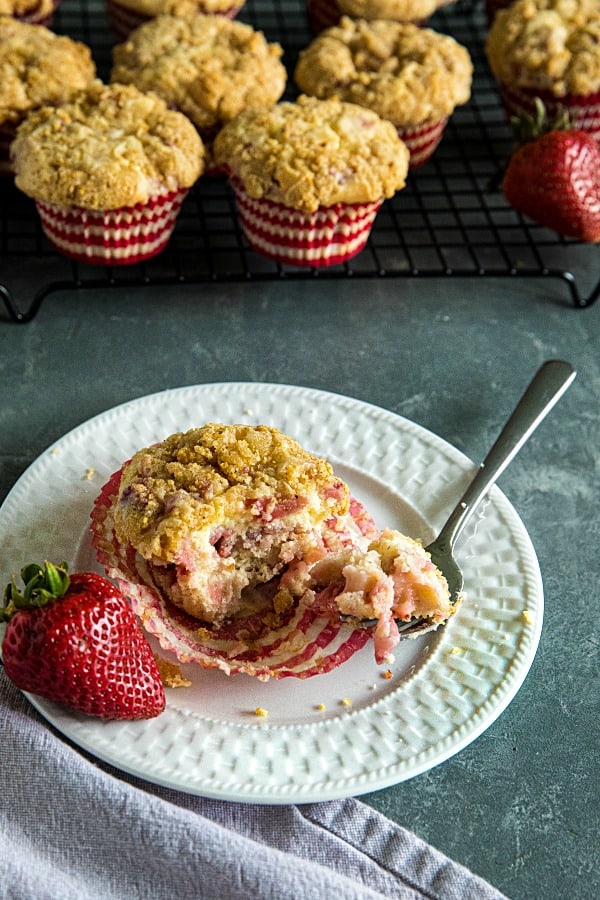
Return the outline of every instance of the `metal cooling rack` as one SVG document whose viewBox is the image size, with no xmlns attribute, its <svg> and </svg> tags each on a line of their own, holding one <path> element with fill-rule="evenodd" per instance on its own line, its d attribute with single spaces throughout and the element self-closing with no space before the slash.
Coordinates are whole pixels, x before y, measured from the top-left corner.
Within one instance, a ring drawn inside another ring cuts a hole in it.
<svg viewBox="0 0 600 900">
<path fill-rule="evenodd" d="M 475 68 L 472 100 L 454 113 L 433 159 L 409 176 L 407 187 L 381 208 L 366 249 L 347 264 L 318 270 L 279 265 L 250 250 L 237 223 L 233 195 L 224 179 L 202 178 L 188 195 L 169 246 L 161 255 L 143 264 L 123 267 L 96 267 L 72 262 L 55 251 L 43 235 L 33 201 L 21 194 L 9 179 L 0 179 L 0 294 L 10 320 L 21 324 L 32 320 L 49 293 L 74 289 L 278 280 L 361 278 L 497 277 L 552 278 L 562 281 L 568 302 L 580 308 L 592 305 L 600 294 L 598 275 L 598 247 L 562 238 L 513 212 L 493 185 L 512 147 L 512 138 L 499 103 L 497 89 L 489 73 L 483 49 L 485 23 L 482 5 L 471 0 L 462 0 L 430 20 L 430 26 L 450 34 L 470 49 Z M 264 32 L 268 40 L 281 42 L 288 71 L 292 72 L 299 52 L 310 40 L 303 0 L 248 0 L 239 18 Z M 102 0 L 62 0 L 53 28 L 88 44 L 92 49 L 100 77 L 108 80 L 113 42 Z M 286 99 L 296 96 L 291 78 Z"/>
</svg>

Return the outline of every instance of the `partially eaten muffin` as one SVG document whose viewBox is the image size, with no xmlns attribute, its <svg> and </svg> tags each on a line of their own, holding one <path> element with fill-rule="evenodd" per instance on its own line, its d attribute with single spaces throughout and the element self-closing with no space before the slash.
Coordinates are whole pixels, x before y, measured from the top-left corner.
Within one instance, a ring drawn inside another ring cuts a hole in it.
<svg viewBox="0 0 600 900">
<path fill-rule="evenodd" d="M 230 672 L 245 671 L 260 677 L 316 674 L 339 664 L 374 635 L 376 661 L 382 662 L 400 640 L 396 620 L 424 616 L 437 625 L 454 613 L 445 578 L 434 566 L 420 544 L 389 528 L 380 532 L 364 507 L 354 498 L 327 460 L 307 452 L 297 441 L 269 426 L 210 424 L 168 437 L 162 442 L 137 452 L 105 486 L 92 513 L 92 538 L 100 560 L 131 597 L 144 625 L 184 661 L 192 660 Z M 363 618 L 378 620 L 372 630 L 356 628 Z M 357 620 L 344 624 L 343 615 Z"/>
</svg>

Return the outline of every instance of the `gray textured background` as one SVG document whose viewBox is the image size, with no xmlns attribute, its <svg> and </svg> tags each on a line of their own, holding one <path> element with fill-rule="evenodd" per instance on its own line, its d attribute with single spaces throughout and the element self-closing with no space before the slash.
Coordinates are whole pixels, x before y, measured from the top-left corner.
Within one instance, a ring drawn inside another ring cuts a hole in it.
<svg viewBox="0 0 600 900">
<path fill-rule="evenodd" d="M 22 327 L 0 320 L 0 498 L 4 496 L 27 465 L 53 441 L 86 419 L 123 401 L 170 387 L 213 381 L 266 381 L 304 385 L 346 394 L 393 410 L 432 430 L 479 463 L 537 366 L 547 358 L 563 357 L 578 368 L 577 380 L 500 480 L 500 485 L 521 516 L 536 549 L 545 585 L 546 613 L 540 648 L 528 677 L 511 705 L 481 737 L 446 763 L 406 783 L 364 797 L 367 802 L 477 872 L 513 898 L 590 898 L 598 895 L 598 632 L 599 370 L 600 304 L 586 310 L 574 310 L 566 300 L 564 286 L 551 279 L 485 279 L 460 279 L 305 282 L 52 294 L 32 323 Z"/>
</svg>

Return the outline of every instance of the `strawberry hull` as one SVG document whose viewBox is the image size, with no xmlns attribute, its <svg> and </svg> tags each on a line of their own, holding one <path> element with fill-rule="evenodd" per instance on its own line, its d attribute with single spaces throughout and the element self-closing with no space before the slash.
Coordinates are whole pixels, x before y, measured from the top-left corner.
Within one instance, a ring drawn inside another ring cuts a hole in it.
<svg viewBox="0 0 600 900">
<path fill-rule="evenodd" d="M 79 573 L 70 577 L 67 591 L 40 605 L 40 601 L 11 613 L 2 644 L 3 663 L 7 675 L 20 689 L 92 716 L 107 719 L 147 719 L 159 715 L 165 707 L 165 695 L 158 668 L 147 640 L 128 602 L 112 582 L 94 573 Z"/>
<path fill-rule="evenodd" d="M 371 640 L 371 632 L 341 624 L 333 606 L 331 614 L 319 595 L 307 591 L 289 611 L 279 614 L 276 624 L 272 623 L 272 586 L 265 586 L 254 593 L 251 610 L 219 626 L 204 623 L 188 615 L 164 596 L 154 578 L 151 568 L 132 547 L 121 545 L 115 536 L 111 509 L 120 481 L 120 470 L 105 485 L 96 501 L 92 514 L 92 540 L 99 561 L 130 600 L 145 629 L 156 637 L 163 649 L 173 652 L 182 663 L 194 662 L 205 668 L 216 668 L 228 675 L 243 673 L 262 679 L 290 677 L 307 678 L 330 671 L 345 662 Z M 370 535 L 378 532 L 371 518 L 356 500 L 351 507 L 352 517 L 363 534 Z"/>
<path fill-rule="evenodd" d="M 596 141 L 600 143 L 600 92 L 587 95 L 567 95 L 563 97 L 558 97 L 546 90 L 522 88 L 510 86 L 503 84 L 500 88 L 502 102 L 508 118 L 525 115 L 534 116 L 536 108 L 536 97 L 542 101 L 549 121 L 553 121 L 563 108 L 568 110 L 571 126 L 588 134 Z"/>
</svg>

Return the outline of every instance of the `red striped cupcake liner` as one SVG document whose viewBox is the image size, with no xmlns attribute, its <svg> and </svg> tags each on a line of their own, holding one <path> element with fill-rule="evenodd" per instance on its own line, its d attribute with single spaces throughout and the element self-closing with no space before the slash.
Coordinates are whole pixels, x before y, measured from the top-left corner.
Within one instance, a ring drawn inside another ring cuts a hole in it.
<svg viewBox="0 0 600 900">
<path fill-rule="evenodd" d="M 491 25 L 497 12 L 507 7 L 511 4 L 512 0 L 485 0 L 485 12 L 488 25 Z"/>
<path fill-rule="evenodd" d="M 42 25 L 49 28 L 53 24 L 54 16 L 59 4 L 60 0 L 54 0 L 52 8 L 49 12 L 44 13 L 39 10 L 32 10 L 29 12 L 15 17 L 21 22 L 29 24 Z"/>
<path fill-rule="evenodd" d="M 228 675 L 243 673 L 260 679 L 294 677 L 304 679 L 330 671 L 345 662 L 373 638 L 368 629 L 355 629 L 339 620 L 333 597 L 308 596 L 301 598 L 293 608 L 281 614 L 276 628 L 270 622 L 271 602 L 266 595 L 264 604 L 219 626 L 202 623 L 175 606 L 163 595 L 150 566 L 128 545 L 120 544 L 115 534 L 112 509 L 122 474 L 120 469 L 104 485 L 95 503 L 91 518 L 92 541 L 99 562 L 125 593 L 146 630 L 156 637 L 163 649 L 174 653 L 181 663 L 196 663 L 205 668 L 216 668 Z M 361 533 L 369 542 L 378 532 L 375 523 L 362 505 L 353 498 L 348 518 L 352 533 L 347 539 L 354 542 Z M 336 520 L 334 527 L 337 540 L 344 540 L 340 522 Z"/>
<path fill-rule="evenodd" d="M 504 84 L 500 86 L 502 102 L 508 118 L 525 113 L 531 115 L 535 113 L 535 99 L 539 97 L 544 103 L 549 119 L 554 119 L 562 107 L 569 111 L 572 126 L 587 133 L 600 143 L 600 91 L 586 96 L 576 95 L 568 95 L 564 97 L 556 97 L 548 91 L 532 89 L 508 87 Z"/>
<path fill-rule="evenodd" d="M 309 28 L 312 34 L 316 36 L 322 31 L 330 27 L 337 25 L 343 15 L 337 0 L 306 0 L 306 9 Z M 408 20 L 413 24 L 423 26 L 427 21 L 422 19 L 415 20 Z"/>
<path fill-rule="evenodd" d="M 168 193 L 158 195 L 146 203 L 113 210 L 91 210 L 79 207 L 64 207 L 41 201 L 36 202 L 43 230 L 50 241 L 63 255 L 78 261 L 95 265 L 125 265 L 138 263 L 156 255 L 164 249 L 170 238 L 188 189 L 181 189 Z"/>
<path fill-rule="evenodd" d="M 125 40 L 132 31 L 149 21 L 153 18 L 130 8 L 117 2 L 117 0 L 106 0 L 106 12 L 108 21 L 111 29 L 116 38 L 120 40 Z M 230 19 L 234 19 L 242 6 L 233 4 L 230 8 L 216 15 L 223 15 Z"/>
<path fill-rule="evenodd" d="M 397 132 L 408 148 L 410 153 L 409 168 L 413 170 L 421 166 L 432 156 L 442 139 L 448 119 L 447 117 L 434 123 L 408 128 L 397 127 Z"/>
<path fill-rule="evenodd" d="M 315 35 L 328 28 L 338 24 L 342 14 L 339 7 L 337 0 L 307 0 L 306 9 L 308 22 L 310 31 Z"/>
<path fill-rule="evenodd" d="M 236 197 L 238 214 L 243 231 L 250 245 L 258 252 L 278 262 L 297 266 L 318 268 L 343 263 L 358 254 L 366 245 L 374 220 L 384 200 L 350 204 L 340 203 L 327 207 L 322 207 L 311 213 L 291 208 L 277 202 L 249 197 L 239 179 L 231 178 Z"/>
</svg>

